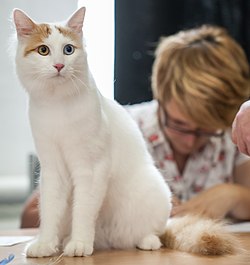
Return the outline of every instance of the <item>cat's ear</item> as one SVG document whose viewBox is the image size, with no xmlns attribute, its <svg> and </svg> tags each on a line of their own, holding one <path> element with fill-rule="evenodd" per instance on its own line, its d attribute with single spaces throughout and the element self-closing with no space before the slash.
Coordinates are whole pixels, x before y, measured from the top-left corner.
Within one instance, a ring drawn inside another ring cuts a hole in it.
<svg viewBox="0 0 250 265">
<path fill-rule="evenodd" d="M 35 26 L 35 24 L 22 10 L 18 9 L 14 9 L 13 14 L 13 18 L 16 28 L 17 34 L 19 37 L 23 37 L 27 36 L 31 34 Z"/>
<path fill-rule="evenodd" d="M 86 7 L 82 7 L 76 11 L 68 20 L 66 25 L 70 28 L 75 32 L 81 35 L 82 33 L 83 22 L 84 20 Z"/>
</svg>

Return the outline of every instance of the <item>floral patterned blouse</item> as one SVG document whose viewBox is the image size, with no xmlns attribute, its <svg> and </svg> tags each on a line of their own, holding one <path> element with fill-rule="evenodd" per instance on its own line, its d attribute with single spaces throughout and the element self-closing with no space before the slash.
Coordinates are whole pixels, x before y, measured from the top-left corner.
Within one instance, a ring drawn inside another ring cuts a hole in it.
<svg viewBox="0 0 250 265">
<path fill-rule="evenodd" d="M 207 145 L 200 151 L 190 156 L 184 169 L 183 174 L 180 174 L 175 159 L 174 161 L 173 152 L 169 144 L 166 140 L 158 124 L 157 111 L 158 105 L 157 101 L 153 100 L 154 101 L 128 106 L 125 107 L 138 124 L 142 132 L 147 144 L 149 150 L 154 159 L 156 165 L 160 170 L 166 181 L 169 185 L 174 195 L 184 201 L 190 198 L 203 190 L 218 184 L 228 182 L 233 182 L 233 171 L 235 167 L 250 159 L 249 157 L 239 152 L 237 148 L 231 140 L 230 131 L 227 131 L 222 138 L 211 138 Z"/>
</svg>

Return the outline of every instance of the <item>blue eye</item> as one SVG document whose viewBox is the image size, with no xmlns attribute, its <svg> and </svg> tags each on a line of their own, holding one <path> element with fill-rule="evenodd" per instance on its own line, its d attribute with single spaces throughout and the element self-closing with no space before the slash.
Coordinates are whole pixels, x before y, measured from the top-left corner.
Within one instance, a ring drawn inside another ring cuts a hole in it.
<svg viewBox="0 0 250 265">
<path fill-rule="evenodd" d="M 64 46 L 63 53 L 66 55 L 70 55 L 74 53 L 75 49 L 75 47 L 73 45 L 69 44 L 68 44 Z"/>
</svg>

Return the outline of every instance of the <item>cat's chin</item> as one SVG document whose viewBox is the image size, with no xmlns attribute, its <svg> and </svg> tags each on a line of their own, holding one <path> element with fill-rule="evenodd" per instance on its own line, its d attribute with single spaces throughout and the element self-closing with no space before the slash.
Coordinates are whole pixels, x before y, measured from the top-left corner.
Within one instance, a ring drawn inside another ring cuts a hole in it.
<svg viewBox="0 0 250 265">
<path fill-rule="evenodd" d="M 66 77 L 64 75 L 58 74 L 56 76 L 55 74 L 52 78 L 52 79 L 56 79 L 60 80 L 64 79 L 65 81 Z"/>
<path fill-rule="evenodd" d="M 59 73 L 59 74 L 54 75 L 47 80 L 50 80 L 54 83 L 59 82 L 57 83 L 61 83 L 60 84 L 68 81 L 69 79 L 68 77 L 64 75 Z"/>
</svg>

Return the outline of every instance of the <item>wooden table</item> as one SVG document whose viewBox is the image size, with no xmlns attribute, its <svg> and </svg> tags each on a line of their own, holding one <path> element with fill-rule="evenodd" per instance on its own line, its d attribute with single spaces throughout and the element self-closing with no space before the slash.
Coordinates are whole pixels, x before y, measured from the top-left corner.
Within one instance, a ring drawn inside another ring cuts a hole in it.
<svg viewBox="0 0 250 265">
<path fill-rule="evenodd" d="M 12 252 L 16 257 L 7 265 L 26 265 L 24 264 L 33 265 L 99 265 L 135 265 L 139 264 L 146 265 L 210 265 L 250 265 L 250 233 L 241 233 L 237 235 L 241 241 L 246 252 L 240 255 L 235 255 L 219 257 L 215 256 L 199 256 L 172 250 L 164 249 L 156 251 L 126 250 L 121 251 L 119 250 L 99 251 L 95 251 L 91 257 L 61 257 L 59 261 L 56 261 L 56 257 L 52 258 L 26 258 L 25 253 L 25 247 L 27 243 L 22 243 L 9 247 L 0 247 L 0 260 L 7 257 Z M 38 230 L 32 229 L 19 229 L 21 230 L 5 231 L 0 231 L 1 236 L 13 236 L 36 235 Z"/>
</svg>

